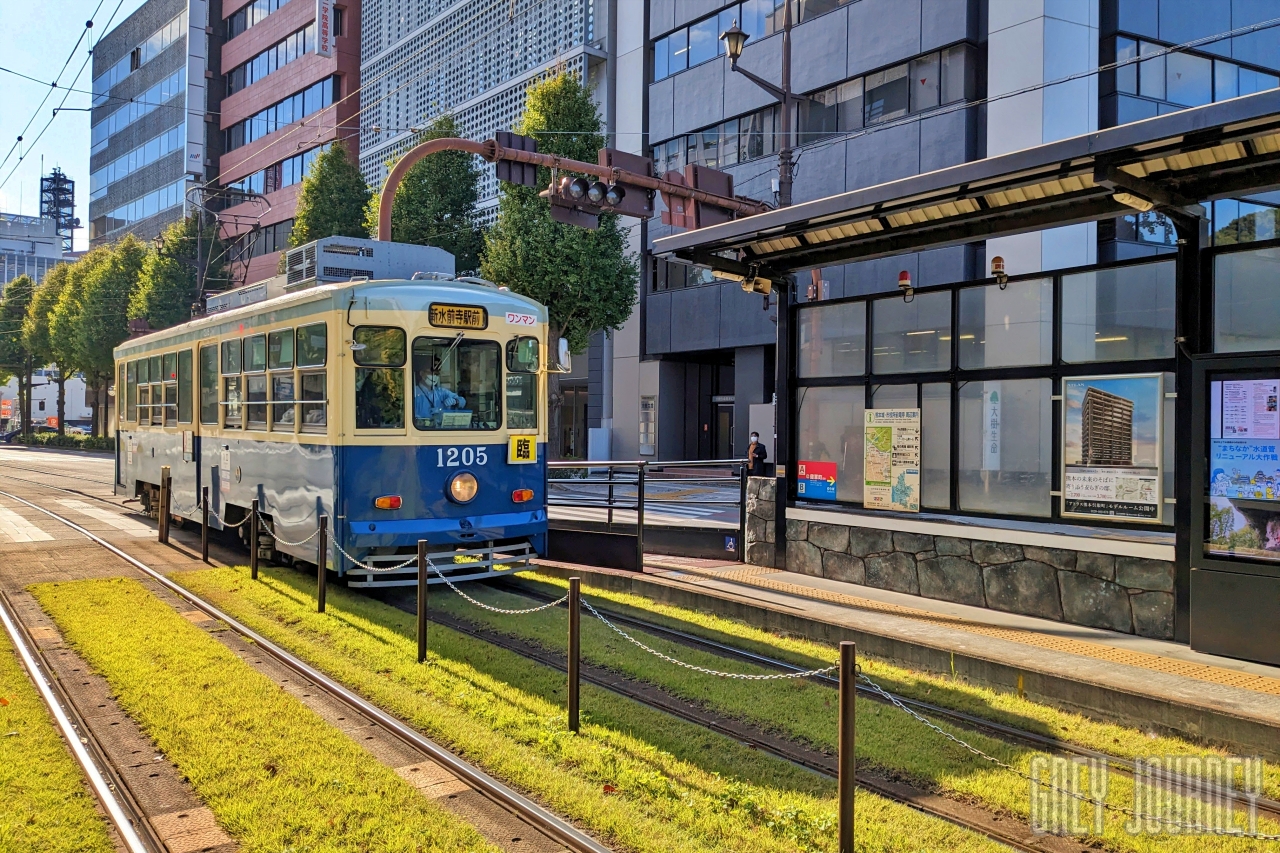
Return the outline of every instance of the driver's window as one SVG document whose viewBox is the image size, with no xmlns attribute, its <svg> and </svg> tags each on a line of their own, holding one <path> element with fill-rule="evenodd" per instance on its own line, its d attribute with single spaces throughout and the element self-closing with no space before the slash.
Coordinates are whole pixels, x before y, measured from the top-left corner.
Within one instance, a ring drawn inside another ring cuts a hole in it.
<svg viewBox="0 0 1280 853">
<path fill-rule="evenodd" d="M 415 427 L 422 430 L 496 430 L 501 424 L 501 402 L 499 390 L 501 368 L 499 343 L 492 341 L 467 340 L 457 337 L 418 337 L 413 343 L 413 415 Z"/>
</svg>

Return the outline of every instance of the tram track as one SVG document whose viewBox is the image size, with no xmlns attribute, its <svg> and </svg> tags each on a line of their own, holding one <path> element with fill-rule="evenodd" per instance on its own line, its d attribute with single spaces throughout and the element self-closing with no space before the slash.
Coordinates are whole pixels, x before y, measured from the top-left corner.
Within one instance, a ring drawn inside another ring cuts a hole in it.
<svg viewBox="0 0 1280 853">
<path fill-rule="evenodd" d="M 1064 757 L 1077 757 L 1106 762 L 1111 770 L 1132 778 L 1136 768 L 1133 760 L 935 704 L 899 695 L 901 703 L 924 715 L 942 719 L 964 729 L 993 736 L 1012 745 L 1033 747 Z M 593 606 L 617 625 L 643 631 L 684 646 L 785 673 L 805 672 L 805 667 L 635 617 L 597 603 Z M 1209 797 L 1219 796 L 1223 793 L 1203 779 L 1143 768 L 1155 777 L 1168 784 Z M 494 586 L 539 602 L 552 601 L 552 596 L 511 579 L 499 579 Z M 1258 796 L 1254 801 L 1259 811 L 1280 820 L 1280 801 Z M 838 690 L 839 679 L 826 673 L 806 677 L 812 681 Z M 857 685 L 858 694 L 887 706 L 891 705 L 884 697 L 864 685 Z"/>
<path fill-rule="evenodd" d="M 236 635 L 254 648 L 308 683 L 310 689 L 318 690 L 411 749 L 419 751 L 445 772 L 460 780 L 509 816 L 511 824 L 501 834 L 524 845 L 514 849 L 530 849 L 530 836 L 543 838 L 559 848 L 579 853 L 610 853 L 609 849 L 579 829 L 423 735 L 413 728 L 259 634 L 118 546 L 64 516 L 29 499 L 1 490 L 0 496 L 43 514 L 79 533 L 144 575 L 147 581 L 192 606 L 209 618 L 225 625 Z M 51 485 L 37 484 L 46 489 L 66 492 L 71 490 Z M 142 846 L 139 851 L 159 853 L 163 847 L 151 850 Z"/>
</svg>

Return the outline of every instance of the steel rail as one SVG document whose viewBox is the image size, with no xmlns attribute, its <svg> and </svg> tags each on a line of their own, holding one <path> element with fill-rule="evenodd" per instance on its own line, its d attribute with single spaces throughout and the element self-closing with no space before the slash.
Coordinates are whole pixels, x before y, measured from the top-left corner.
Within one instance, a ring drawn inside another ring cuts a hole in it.
<svg viewBox="0 0 1280 853">
<path fill-rule="evenodd" d="M 1107 753 L 920 700 L 899 696 L 900 702 L 922 713 L 944 718 L 968 728 L 982 730 L 1001 737 L 1060 752 L 1103 761 L 1129 774 L 1135 771 L 1135 761 Z M 769 668 L 792 672 L 804 671 L 804 667 L 682 631 L 653 623 L 597 605 L 613 621 L 666 638 L 683 645 L 697 647 Z M 1159 769 L 1149 769 L 1154 776 L 1172 784 L 1184 785 L 1206 795 L 1214 795 L 1222 793 L 1216 786 L 1198 778 L 1181 775 Z M 551 598 L 545 593 L 525 587 L 519 579 L 503 578 L 499 584 L 527 597 L 542 600 Z M 1280 801 L 1259 797 L 1254 800 L 1259 809 L 1280 818 Z M 838 679 L 829 675 L 815 675 L 807 678 L 834 688 L 838 686 Z M 872 690 L 859 684 L 857 690 L 869 698 L 887 704 L 885 700 Z"/>
<path fill-rule="evenodd" d="M 166 848 L 153 837 L 145 843 L 137 828 L 150 836 L 147 821 L 132 804 L 125 803 L 117 793 L 126 787 L 106 779 L 99 765 L 110 766 L 103 751 L 98 749 L 97 761 L 90 751 L 92 732 L 86 727 L 72 722 L 66 709 L 75 709 L 68 697 L 58 695 L 53 686 L 56 681 L 52 676 L 46 677 L 47 667 L 42 669 L 31 649 L 39 649 L 33 644 L 29 647 L 25 630 L 19 628 L 19 622 L 10 612 L 11 605 L 4 594 L 0 591 L 0 619 L 30 677 L 77 762 L 81 767 L 94 793 L 109 817 L 129 853 L 162 853 Z"/>
<path fill-rule="evenodd" d="M 429 757 L 508 810 L 516 814 L 559 843 L 578 853 L 613 853 L 609 849 L 578 829 L 478 768 L 464 761 L 418 732 L 399 719 L 373 704 L 319 670 L 298 658 L 219 609 L 111 543 L 72 521 L 21 497 L 0 490 L 0 495 L 19 502 L 58 521 L 85 536 L 211 617 L 222 622 L 288 667 L 340 699 L 353 709 L 374 720 L 408 744 L 422 751 Z"/>
</svg>

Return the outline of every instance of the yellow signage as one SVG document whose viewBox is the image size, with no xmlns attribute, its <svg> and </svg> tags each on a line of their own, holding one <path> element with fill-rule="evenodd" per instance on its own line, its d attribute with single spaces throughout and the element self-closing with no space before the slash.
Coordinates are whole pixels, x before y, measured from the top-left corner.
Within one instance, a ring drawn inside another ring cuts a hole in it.
<svg viewBox="0 0 1280 853">
<path fill-rule="evenodd" d="M 528 464 L 537 462 L 537 435 L 518 435 L 510 437 L 509 441 L 508 464 Z"/>
<path fill-rule="evenodd" d="M 441 327 L 482 330 L 487 328 L 487 312 L 485 308 L 476 306 L 455 305 L 432 303 L 429 309 L 429 321 L 431 325 Z"/>
</svg>

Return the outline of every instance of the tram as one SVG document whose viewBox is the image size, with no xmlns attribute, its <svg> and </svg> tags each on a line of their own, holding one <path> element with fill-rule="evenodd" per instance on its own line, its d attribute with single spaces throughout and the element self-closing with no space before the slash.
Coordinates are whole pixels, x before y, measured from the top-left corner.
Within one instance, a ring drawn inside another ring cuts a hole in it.
<svg viewBox="0 0 1280 853">
<path fill-rule="evenodd" d="M 549 363 L 546 307 L 483 280 L 421 273 L 413 279 L 322 284 L 249 304 L 125 341 L 115 349 L 118 412 L 116 489 L 134 495 L 157 518 L 162 467 L 169 466 L 172 486 L 171 518 L 198 522 L 207 489 L 211 529 L 235 528 L 247 544 L 249 512 L 256 498 L 262 518 L 261 555 L 287 563 L 324 561 L 353 587 L 416 584 L 412 559 L 422 538 L 441 572 L 463 581 L 518 569 L 546 549 L 546 373 L 567 368 L 568 347 L 560 340 L 555 365 Z M 323 559 L 318 554 L 316 533 L 321 515 L 328 517 L 331 542 Z"/>
</svg>

